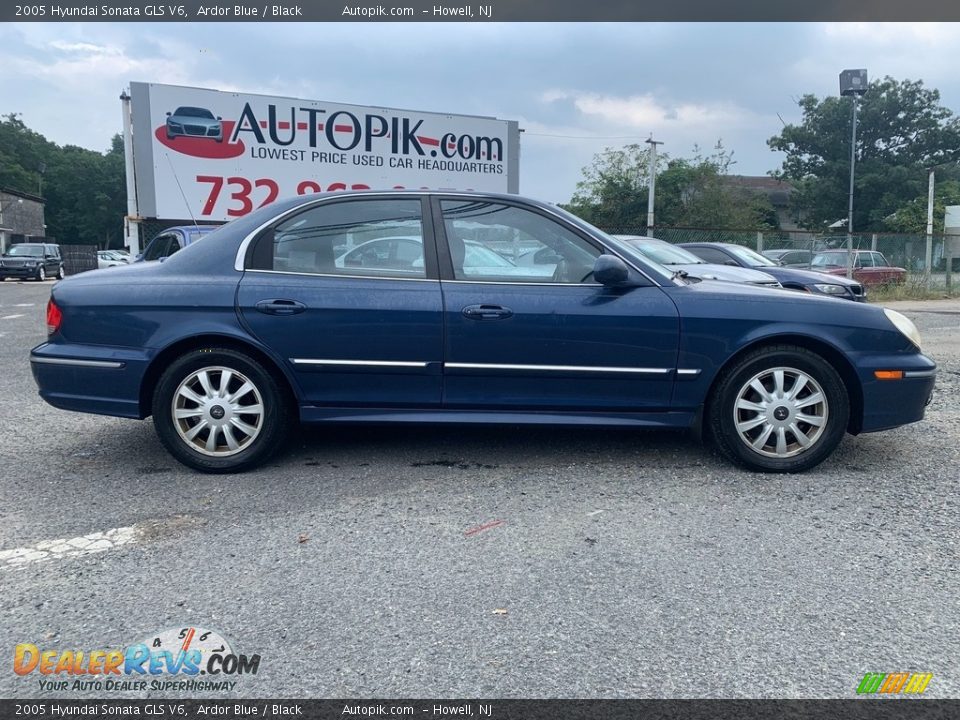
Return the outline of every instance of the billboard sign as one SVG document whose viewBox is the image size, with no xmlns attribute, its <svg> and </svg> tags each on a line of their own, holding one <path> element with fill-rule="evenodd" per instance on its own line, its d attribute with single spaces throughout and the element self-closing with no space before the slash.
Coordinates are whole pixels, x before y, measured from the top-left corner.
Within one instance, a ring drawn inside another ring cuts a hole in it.
<svg viewBox="0 0 960 720">
<path fill-rule="evenodd" d="M 231 220 L 283 197 L 348 189 L 466 189 L 518 193 L 519 128 L 517 122 L 477 116 L 453 115 L 341 104 L 146 83 L 131 83 L 133 168 L 139 217 L 217 222 Z"/>
</svg>

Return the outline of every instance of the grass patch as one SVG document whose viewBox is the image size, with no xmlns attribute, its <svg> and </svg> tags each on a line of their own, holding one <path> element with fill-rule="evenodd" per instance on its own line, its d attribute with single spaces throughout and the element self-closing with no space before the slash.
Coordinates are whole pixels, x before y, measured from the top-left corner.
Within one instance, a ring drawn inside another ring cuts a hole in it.
<svg viewBox="0 0 960 720">
<path fill-rule="evenodd" d="M 955 279 L 949 292 L 944 286 L 933 285 L 930 289 L 925 288 L 923 275 L 911 275 L 904 284 L 884 287 L 873 287 L 868 290 L 868 300 L 872 302 L 883 302 L 901 300 L 935 300 L 956 298 L 960 297 L 960 275 Z"/>
</svg>

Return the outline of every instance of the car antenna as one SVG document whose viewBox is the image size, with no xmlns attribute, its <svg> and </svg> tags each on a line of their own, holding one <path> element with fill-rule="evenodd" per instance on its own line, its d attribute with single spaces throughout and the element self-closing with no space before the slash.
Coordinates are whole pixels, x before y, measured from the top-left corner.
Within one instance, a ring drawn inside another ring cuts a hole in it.
<svg viewBox="0 0 960 720">
<path fill-rule="evenodd" d="M 175 169 L 170 158 L 169 153 L 165 153 L 166 159 L 167 159 L 177 185 L 194 226 L 199 226 L 192 212 L 192 210 L 185 194 L 183 190 Z"/>
</svg>

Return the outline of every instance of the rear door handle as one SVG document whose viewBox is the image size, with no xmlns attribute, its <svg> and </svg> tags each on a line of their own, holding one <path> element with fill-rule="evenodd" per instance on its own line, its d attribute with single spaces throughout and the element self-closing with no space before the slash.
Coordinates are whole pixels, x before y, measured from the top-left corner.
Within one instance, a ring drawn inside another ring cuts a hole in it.
<svg viewBox="0 0 960 720">
<path fill-rule="evenodd" d="M 512 317 L 513 311 L 509 308 L 497 305 L 482 304 L 466 306 L 462 310 L 462 314 L 467 318 L 476 320 L 495 319 L 506 319 Z"/>
<path fill-rule="evenodd" d="M 298 301 L 286 299 L 270 299 L 266 300 L 262 300 L 256 303 L 256 309 L 260 312 L 267 314 L 284 316 L 297 314 L 306 310 L 306 305 Z"/>
</svg>

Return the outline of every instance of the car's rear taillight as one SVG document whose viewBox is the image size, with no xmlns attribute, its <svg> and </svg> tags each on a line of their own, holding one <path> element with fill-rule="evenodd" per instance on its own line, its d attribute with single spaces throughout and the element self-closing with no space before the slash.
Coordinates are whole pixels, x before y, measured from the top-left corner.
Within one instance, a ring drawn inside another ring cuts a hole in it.
<svg viewBox="0 0 960 720">
<path fill-rule="evenodd" d="M 48 302 L 46 315 L 46 319 L 48 335 L 51 335 L 59 330 L 62 322 L 62 313 L 61 311 L 52 298 Z"/>
</svg>

